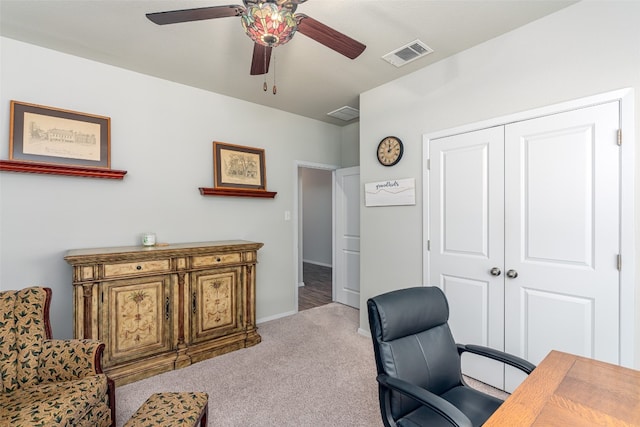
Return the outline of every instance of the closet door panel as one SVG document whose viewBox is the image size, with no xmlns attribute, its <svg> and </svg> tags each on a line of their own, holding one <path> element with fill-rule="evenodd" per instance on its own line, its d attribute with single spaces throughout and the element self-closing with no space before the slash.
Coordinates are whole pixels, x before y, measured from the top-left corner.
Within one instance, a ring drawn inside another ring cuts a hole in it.
<svg viewBox="0 0 640 427">
<path fill-rule="evenodd" d="M 620 360 L 620 272 L 618 268 L 621 233 L 621 152 L 617 137 L 620 126 L 620 101 L 613 101 L 476 131 L 429 140 L 428 230 L 430 243 L 426 266 L 429 282 L 443 288 L 449 300 L 451 313 L 450 323 L 456 340 L 491 346 L 539 363 L 552 348 L 618 364 Z M 495 370 L 474 364 L 462 366 L 465 373 L 492 384 Z M 504 367 L 504 387 L 513 391 L 524 377 L 511 367 Z M 494 266 L 499 268 L 499 276 L 489 275 Z"/>
<path fill-rule="evenodd" d="M 572 265 L 593 268 L 594 230 L 594 182 L 595 178 L 594 161 L 594 137 L 592 124 L 586 124 L 567 129 L 560 124 L 547 131 L 525 136 L 520 136 L 514 151 L 520 151 L 520 158 L 511 160 L 521 184 L 519 201 L 521 213 L 520 237 L 523 245 L 522 261 L 527 263 Z M 515 126 L 509 129 L 512 133 L 521 126 Z M 534 127 L 536 123 L 526 123 Z"/>
<path fill-rule="evenodd" d="M 504 345 L 503 338 L 503 278 L 490 273 L 492 268 L 502 269 L 504 248 L 503 219 L 503 175 L 501 167 L 495 167 L 503 164 L 503 128 L 499 127 L 429 141 L 430 166 L 429 201 L 430 210 L 429 225 L 430 233 L 429 284 L 441 287 L 447 296 L 450 308 L 450 326 L 455 340 L 462 343 L 484 345 L 502 349 Z M 500 387 L 504 384 L 502 366 L 471 355 L 463 355 L 463 372 L 487 383 Z"/>
<path fill-rule="evenodd" d="M 517 271 L 517 277 L 505 278 L 505 349 L 537 364 L 552 348 L 619 364 L 619 275 L 616 262 L 619 251 L 619 172 L 619 149 L 616 136 L 619 122 L 617 102 L 605 104 L 511 124 L 505 127 L 505 270 Z"/>
</svg>

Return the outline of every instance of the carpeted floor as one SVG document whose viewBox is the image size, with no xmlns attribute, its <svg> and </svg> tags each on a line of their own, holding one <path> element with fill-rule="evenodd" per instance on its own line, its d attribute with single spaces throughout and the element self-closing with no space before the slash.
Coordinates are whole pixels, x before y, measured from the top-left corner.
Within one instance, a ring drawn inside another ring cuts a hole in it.
<svg viewBox="0 0 640 427">
<path fill-rule="evenodd" d="M 164 391 L 204 391 L 209 393 L 209 426 L 242 427 L 294 426 L 299 427 L 346 425 L 368 427 L 381 426 L 377 397 L 373 352 L 370 339 L 358 334 L 358 311 L 337 303 L 303 311 L 298 314 L 258 325 L 263 342 L 256 346 L 223 355 L 174 371 L 116 388 L 117 426 L 121 426 L 152 393 Z"/>
<path fill-rule="evenodd" d="M 299 312 L 295 315 L 261 324 L 258 329 L 263 341 L 258 345 L 213 358 L 187 367 L 116 388 L 117 426 L 121 426 L 152 393 L 170 391 L 203 391 L 209 394 L 208 426 L 241 427 L 320 427 L 342 425 L 369 427 L 382 427 L 378 404 L 375 365 L 371 340 L 357 333 L 359 319 L 358 310 L 336 303 L 326 305 Z M 471 385 L 491 394 L 504 398 L 504 393 L 474 381 Z"/>
</svg>

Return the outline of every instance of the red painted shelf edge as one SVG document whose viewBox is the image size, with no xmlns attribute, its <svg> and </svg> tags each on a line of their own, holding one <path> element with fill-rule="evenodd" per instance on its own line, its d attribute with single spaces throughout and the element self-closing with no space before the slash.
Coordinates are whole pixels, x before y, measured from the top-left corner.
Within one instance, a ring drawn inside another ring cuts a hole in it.
<svg viewBox="0 0 640 427">
<path fill-rule="evenodd" d="M 97 178 L 114 179 L 122 179 L 127 172 L 126 171 L 87 167 L 68 166 L 64 165 L 43 164 L 26 162 L 9 160 L 0 160 L 0 171 L 2 171 L 48 174 Z"/>
<path fill-rule="evenodd" d="M 210 188 L 200 187 L 199 190 L 201 195 L 206 196 L 215 196 L 238 197 L 267 198 L 274 198 L 277 192 L 271 192 L 263 190 L 237 189 L 224 189 Z"/>
</svg>

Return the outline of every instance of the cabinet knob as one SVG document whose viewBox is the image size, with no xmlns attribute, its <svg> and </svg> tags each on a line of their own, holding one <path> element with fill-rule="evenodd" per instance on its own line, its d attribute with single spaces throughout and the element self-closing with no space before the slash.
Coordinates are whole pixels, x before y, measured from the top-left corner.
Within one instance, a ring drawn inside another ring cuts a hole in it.
<svg viewBox="0 0 640 427">
<path fill-rule="evenodd" d="M 518 274 L 516 270 L 511 269 L 509 270 L 508 270 L 506 274 L 508 278 L 514 279 L 518 277 Z"/>
<path fill-rule="evenodd" d="M 499 276 L 501 275 L 501 271 L 500 268 L 496 267 L 494 267 L 490 270 L 490 274 L 494 276 Z"/>
<path fill-rule="evenodd" d="M 217 262 L 221 262 L 221 258 L 218 257 L 216 260 Z"/>
<path fill-rule="evenodd" d="M 141 264 L 140 266 L 139 264 L 136 268 L 137 270 L 141 270 L 142 268 Z"/>
</svg>

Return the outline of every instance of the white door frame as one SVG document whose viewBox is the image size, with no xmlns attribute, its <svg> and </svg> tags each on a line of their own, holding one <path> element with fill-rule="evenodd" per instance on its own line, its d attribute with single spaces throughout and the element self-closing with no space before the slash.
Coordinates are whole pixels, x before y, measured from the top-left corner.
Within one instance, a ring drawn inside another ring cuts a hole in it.
<svg viewBox="0 0 640 427">
<path fill-rule="evenodd" d="M 331 171 L 332 175 L 332 236 L 335 232 L 335 209 L 333 201 L 335 197 L 335 170 L 341 167 L 334 165 L 309 162 L 296 160 L 294 161 L 293 176 L 294 189 L 293 194 L 292 224 L 293 230 L 293 240 L 294 270 L 293 274 L 294 294 L 294 312 L 298 312 L 298 288 L 301 283 L 302 261 L 302 235 L 300 215 L 302 199 L 301 195 L 302 187 L 300 184 L 300 169 L 303 168 L 317 169 Z M 335 252 L 335 241 L 332 240 L 332 259 Z M 332 289 L 336 286 L 332 277 Z"/>
<path fill-rule="evenodd" d="M 618 90 L 504 116 L 445 130 L 423 135 L 423 279 L 423 283 L 428 283 L 429 271 L 428 242 L 430 238 L 428 201 L 429 197 L 429 175 L 428 171 L 429 153 L 429 140 L 434 139 L 540 117 L 614 101 L 620 101 L 621 109 L 621 120 L 622 142 L 620 153 L 621 157 L 620 220 L 621 231 L 620 250 L 623 267 L 620 272 L 620 365 L 635 369 L 635 342 L 638 328 L 635 307 L 636 286 L 635 281 L 636 256 L 635 251 L 635 133 L 634 91 L 632 87 Z"/>
</svg>

